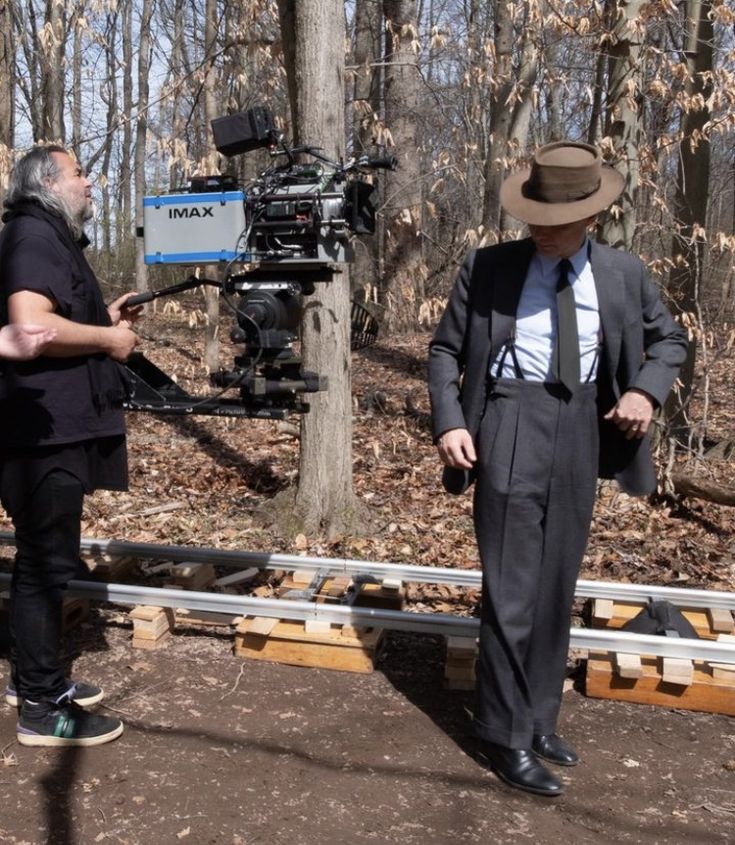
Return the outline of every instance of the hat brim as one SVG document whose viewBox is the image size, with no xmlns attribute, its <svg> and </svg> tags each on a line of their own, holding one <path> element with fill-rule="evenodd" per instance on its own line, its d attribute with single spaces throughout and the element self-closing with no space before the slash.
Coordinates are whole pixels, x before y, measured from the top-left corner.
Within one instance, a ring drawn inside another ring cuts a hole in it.
<svg viewBox="0 0 735 845">
<path fill-rule="evenodd" d="M 542 202 L 525 197 L 522 192 L 522 186 L 529 178 L 531 172 L 530 168 L 511 175 L 503 183 L 500 190 L 500 203 L 506 211 L 521 222 L 534 225 L 563 225 L 585 219 L 604 210 L 618 198 L 624 189 L 625 179 L 618 171 L 604 164 L 601 169 L 601 179 L 599 189 L 584 199 L 566 203 L 558 203 Z"/>
</svg>

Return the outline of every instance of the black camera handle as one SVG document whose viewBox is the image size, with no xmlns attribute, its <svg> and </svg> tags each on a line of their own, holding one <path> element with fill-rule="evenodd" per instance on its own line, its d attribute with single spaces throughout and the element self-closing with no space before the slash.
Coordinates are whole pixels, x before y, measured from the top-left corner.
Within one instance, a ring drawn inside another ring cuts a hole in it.
<svg viewBox="0 0 735 845">
<path fill-rule="evenodd" d="M 172 295 L 204 285 L 210 285 L 222 289 L 222 283 L 216 280 L 204 279 L 191 275 L 183 282 L 164 288 L 133 295 L 126 300 L 125 306 L 132 307 L 152 301 L 160 297 Z"/>
</svg>

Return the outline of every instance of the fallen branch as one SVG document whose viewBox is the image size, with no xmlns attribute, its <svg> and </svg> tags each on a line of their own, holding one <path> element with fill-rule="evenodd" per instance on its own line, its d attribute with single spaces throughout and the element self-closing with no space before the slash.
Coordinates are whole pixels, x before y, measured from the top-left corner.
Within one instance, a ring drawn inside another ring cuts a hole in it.
<svg viewBox="0 0 735 845">
<path fill-rule="evenodd" d="M 674 493 L 681 496 L 697 498 L 722 505 L 735 506 L 735 488 L 727 487 L 712 481 L 675 472 L 671 477 Z"/>
</svg>

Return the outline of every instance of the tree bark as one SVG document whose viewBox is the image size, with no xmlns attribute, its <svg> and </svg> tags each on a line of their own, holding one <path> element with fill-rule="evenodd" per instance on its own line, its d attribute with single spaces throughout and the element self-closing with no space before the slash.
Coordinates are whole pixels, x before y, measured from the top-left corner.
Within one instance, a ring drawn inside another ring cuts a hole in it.
<svg viewBox="0 0 735 845">
<path fill-rule="evenodd" d="M 637 210 L 636 197 L 639 180 L 639 163 L 640 123 L 643 106 L 641 95 L 641 60 L 642 46 L 640 33 L 635 25 L 647 0 L 610 0 L 609 12 L 613 37 L 609 53 L 609 66 L 606 123 L 606 133 L 612 140 L 616 156 L 615 166 L 625 179 L 624 191 L 616 203 L 615 213 L 608 215 L 601 229 L 601 240 L 616 248 L 630 251 L 633 246 Z"/>
<path fill-rule="evenodd" d="M 302 326 L 302 355 L 305 368 L 329 377 L 329 390 L 310 396 L 311 411 L 302 418 L 299 475 L 291 517 L 292 528 L 332 535 L 351 528 L 355 518 L 357 501 L 352 487 L 352 428 L 349 283 L 346 271 L 328 284 L 319 284 L 315 293 L 305 299 Z M 301 0 L 297 3 L 278 0 L 295 144 L 319 145 L 327 156 L 336 160 L 344 154 L 344 12 L 342 0 Z"/>
<path fill-rule="evenodd" d="M 15 140 L 15 49 L 13 25 L 13 12 L 14 0 L 0 1 L 0 205 L 3 198 L 8 175 L 12 166 L 12 150 Z"/>
<path fill-rule="evenodd" d="M 103 83 L 101 97 L 107 104 L 106 127 L 106 135 L 102 148 L 102 159 L 98 184 L 102 194 L 102 212 L 101 219 L 103 260 L 107 260 L 106 274 L 109 279 L 112 272 L 114 256 L 112 254 L 112 220 L 110 191 L 111 185 L 110 172 L 113 144 L 113 136 L 116 126 L 118 112 L 117 75 L 118 26 L 119 18 L 117 10 L 108 14 L 108 25 L 105 33 L 106 46 L 105 55 L 107 76 Z M 132 40 L 132 32 L 126 33 L 123 29 L 122 40 Z"/>
<path fill-rule="evenodd" d="M 513 110 L 508 101 L 513 85 L 512 53 L 515 46 L 512 5 L 503 0 L 494 0 L 495 29 L 494 46 L 495 59 L 492 85 L 491 110 L 488 143 L 484 165 L 484 189 L 482 223 L 485 237 L 497 242 L 500 238 L 501 210 L 499 193 L 505 174 L 504 162 L 508 155 L 508 145 L 513 117 Z"/>
<path fill-rule="evenodd" d="M 690 0 L 685 5 L 687 32 L 684 54 L 688 67 L 688 78 L 685 91 L 689 101 L 682 117 L 675 199 L 675 217 L 677 230 L 672 240 L 672 257 L 674 264 L 667 284 L 676 310 L 696 326 L 701 326 L 700 300 L 705 244 L 705 231 L 709 192 L 710 160 L 710 142 L 704 127 L 710 121 L 710 111 L 707 104 L 711 91 L 711 74 L 713 66 L 713 28 L 710 13 L 710 0 Z M 683 432 L 688 428 L 686 414 L 679 409 L 686 406 L 692 389 L 697 346 L 696 334 L 690 340 L 687 357 L 679 375 L 682 385 L 678 399 L 668 404 L 674 432 Z"/>
<path fill-rule="evenodd" d="M 142 232 L 143 222 L 143 198 L 146 186 L 145 171 L 147 135 L 148 127 L 149 88 L 149 75 L 151 59 L 151 24 L 154 0 L 142 0 L 140 16 L 138 67 L 138 97 L 136 123 L 136 137 L 134 162 L 136 205 L 136 229 Z M 144 243 L 142 237 L 136 237 L 135 281 L 137 290 L 146 292 L 149 288 L 148 269 L 144 259 Z"/>
<path fill-rule="evenodd" d="M 386 59 L 384 96 L 386 125 L 391 134 L 394 151 L 398 159 L 398 170 L 386 173 L 384 184 L 386 198 L 384 207 L 385 223 L 384 269 L 381 287 L 382 302 L 385 306 L 384 326 L 388 334 L 417 326 L 419 307 L 424 298 L 424 281 L 427 273 L 422 260 L 422 239 L 423 217 L 421 179 L 422 170 L 421 147 L 417 135 L 418 90 L 420 80 L 414 43 L 418 36 L 416 0 L 384 0 L 383 6 L 386 23 Z"/>
<path fill-rule="evenodd" d="M 355 7 L 353 63 L 355 67 L 354 74 L 352 124 L 353 149 L 355 156 L 370 152 L 375 142 L 374 138 L 380 107 L 380 73 L 377 66 L 381 53 L 381 0 L 358 0 Z M 379 277 L 378 239 L 370 235 L 356 236 L 355 259 L 351 272 L 352 290 L 362 294 L 361 298 L 366 298 Z"/>
<path fill-rule="evenodd" d="M 42 133 L 45 140 L 63 144 L 65 139 L 64 118 L 64 50 L 67 36 L 66 23 L 65 4 L 54 0 L 47 0 L 44 30 L 39 36 L 41 44 L 43 121 Z"/>
<path fill-rule="evenodd" d="M 83 53 L 83 28 L 81 24 L 85 11 L 85 6 L 83 2 L 78 2 L 75 6 L 70 21 L 73 31 L 72 66 L 72 96 L 71 121 L 72 125 L 71 142 L 71 147 L 77 157 L 81 157 L 82 113 L 83 109 L 82 100 L 82 75 Z"/>
<path fill-rule="evenodd" d="M 134 108 L 133 79 L 134 49 L 135 43 L 132 37 L 134 3 L 130 0 L 126 0 L 123 12 L 124 22 L 123 27 L 122 110 L 122 135 L 120 155 L 119 182 L 120 203 L 117 218 L 117 239 L 118 255 L 123 244 L 129 245 L 131 236 L 131 225 L 133 221 L 132 186 L 132 174 L 129 164 L 133 156 L 133 125 L 131 119 Z"/>
<path fill-rule="evenodd" d="M 214 174 L 219 172 L 217 152 L 215 148 L 211 130 L 211 121 L 216 117 L 218 112 L 215 87 L 216 83 L 215 60 L 217 29 L 217 0 L 206 0 L 205 12 L 204 44 L 206 68 L 204 82 L 204 109 L 205 125 L 203 129 L 206 136 L 206 153 L 201 162 L 201 169 L 204 174 Z M 206 315 L 204 359 L 208 372 L 212 373 L 219 369 L 219 292 L 217 288 L 205 285 L 204 292 Z"/>
</svg>

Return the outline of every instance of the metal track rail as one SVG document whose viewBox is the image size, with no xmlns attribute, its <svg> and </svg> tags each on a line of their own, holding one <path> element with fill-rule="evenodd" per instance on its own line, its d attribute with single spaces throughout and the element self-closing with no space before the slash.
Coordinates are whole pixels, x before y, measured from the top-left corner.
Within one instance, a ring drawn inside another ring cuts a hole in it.
<svg viewBox="0 0 735 845">
<path fill-rule="evenodd" d="M 261 598 L 224 594 L 73 580 L 67 588 L 70 596 L 134 606 L 143 604 L 192 610 L 296 620 L 321 620 L 337 624 L 384 628 L 450 636 L 476 637 L 479 632 L 479 620 L 440 613 L 421 613 L 291 600 Z M 426 583 L 458 583 L 444 580 L 442 573 L 455 573 L 455 570 L 317 558 L 305 559 L 297 556 L 273 555 L 117 542 L 84 540 L 82 551 L 204 563 L 203 553 L 213 553 L 205 562 L 221 564 L 220 555 L 227 555 L 235 566 L 253 566 L 262 560 L 264 568 L 318 568 L 301 565 L 304 560 L 319 561 L 319 569 L 333 564 L 333 571 L 376 575 Z M 735 643 L 698 639 L 670 638 L 604 629 L 591 629 L 571 627 L 570 644 L 572 648 L 633 653 L 735 664 Z M 731 606 L 714 600 L 719 596 L 733 598 L 733 594 L 667 588 L 669 592 L 696 593 L 700 600 L 695 606 Z M 597 597 L 619 597 L 618 588 L 632 585 L 603 584 Z M 10 575 L 0 574 L 0 585 L 10 583 Z M 651 588 L 641 587 L 639 596 L 649 597 Z M 6 542 L 7 535 L 0 535 L 0 542 Z M 599 582 L 584 582 L 594 586 Z"/>
<path fill-rule="evenodd" d="M 161 607 L 184 608 L 188 610 L 258 616 L 302 621 L 314 619 L 355 626 L 376 627 L 449 636 L 476 637 L 479 633 L 479 620 L 440 613 L 420 613 L 340 605 L 318 604 L 304 601 L 260 598 L 201 592 L 82 581 L 70 581 L 68 591 L 70 596 L 134 606 L 145 604 Z M 693 640 L 644 635 L 604 629 L 588 629 L 572 627 L 570 646 L 574 648 L 646 654 L 735 664 L 735 644 L 708 640 Z M 0 584 L 9 583 L 10 575 L 1 574 Z"/>
<path fill-rule="evenodd" d="M 481 589 L 481 572 L 476 569 L 468 570 L 339 558 L 305 557 L 295 555 L 229 550 L 201 547 L 166 545 L 83 538 L 80 545 L 82 553 L 190 563 L 208 563 L 229 568 L 300 569 L 315 572 L 322 570 L 332 575 L 371 576 L 377 579 L 388 578 L 417 583 L 443 584 Z M 666 600 L 677 606 L 707 608 L 724 608 L 735 612 L 735 592 L 729 592 L 598 581 L 578 579 L 574 595 L 581 598 L 598 598 L 632 602 L 654 600 Z M 0 545 L 14 545 L 13 533 L 0 532 Z"/>
</svg>

